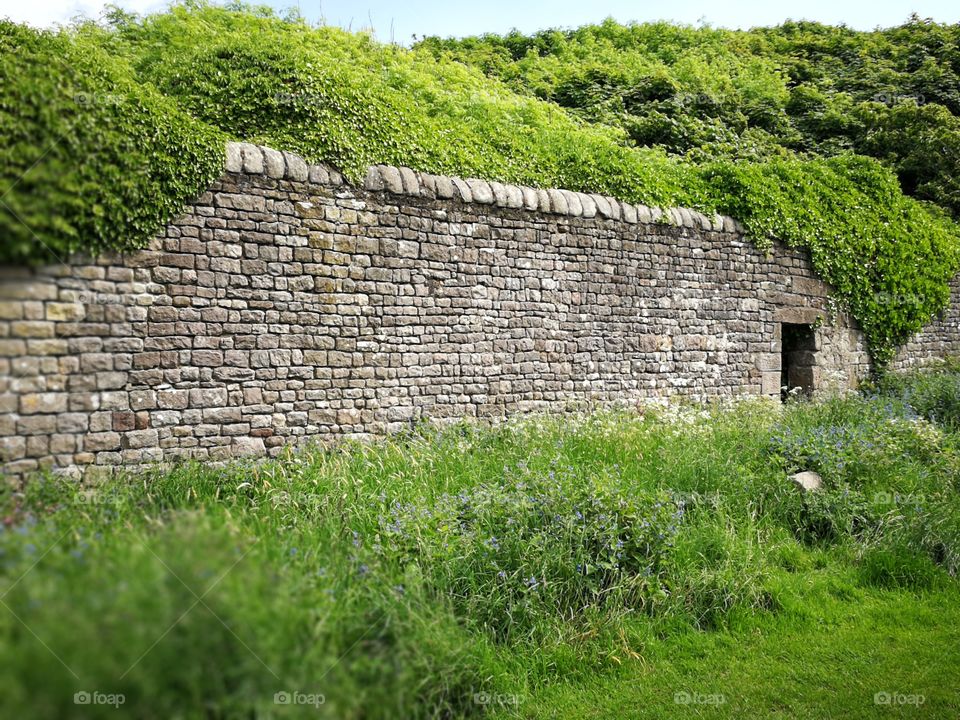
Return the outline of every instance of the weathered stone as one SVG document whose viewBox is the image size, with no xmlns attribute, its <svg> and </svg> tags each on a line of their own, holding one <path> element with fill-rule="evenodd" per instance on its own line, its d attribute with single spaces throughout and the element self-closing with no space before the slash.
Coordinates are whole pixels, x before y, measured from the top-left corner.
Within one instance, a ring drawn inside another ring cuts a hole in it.
<svg viewBox="0 0 960 720">
<path fill-rule="evenodd" d="M 291 180 L 298 182 L 304 182 L 308 181 L 309 175 L 309 169 L 303 158 L 295 154 L 284 151 L 283 154 L 286 166 L 286 177 Z"/>
<path fill-rule="evenodd" d="M 445 176 L 435 176 L 434 181 L 435 194 L 438 199 L 450 199 L 454 197 L 454 186 L 450 178 Z"/>
<path fill-rule="evenodd" d="M 547 190 L 549 196 L 551 211 L 557 214 L 566 215 L 568 212 L 568 205 L 566 197 L 561 191 L 554 189 Z"/>
<path fill-rule="evenodd" d="M 68 395 L 65 393 L 31 393 L 20 396 L 20 414 L 27 415 L 42 413 L 61 413 L 67 411 L 67 405 Z"/>
<path fill-rule="evenodd" d="M 469 179 L 466 181 L 472 195 L 473 202 L 484 204 L 493 204 L 494 200 L 493 190 L 488 182 L 480 179 Z"/>
<path fill-rule="evenodd" d="M 400 167 L 399 170 L 401 178 L 402 189 L 405 194 L 419 197 L 421 189 L 419 180 L 416 173 L 411 168 L 405 167 Z"/>
<path fill-rule="evenodd" d="M 366 175 L 364 179 L 364 189 L 374 192 L 378 192 L 385 189 L 384 181 L 379 168 L 376 166 L 372 165 L 368 167 Z"/>
<path fill-rule="evenodd" d="M 80 321 L 84 318 L 86 313 L 84 305 L 76 303 L 48 303 L 46 306 L 46 319 L 51 321 L 66 322 Z"/>
<path fill-rule="evenodd" d="M 379 173 L 386 190 L 395 194 L 403 194 L 404 190 L 401 175 L 398 168 L 390 166 L 378 166 Z"/>
<path fill-rule="evenodd" d="M 263 148 L 264 158 L 264 165 L 266 175 L 273 178 L 280 179 L 284 177 L 286 170 L 286 166 L 283 154 L 279 151 L 269 148 Z"/>
<path fill-rule="evenodd" d="M 243 172 L 253 174 L 262 174 L 264 171 L 264 161 L 262 149 L 257 146 L 246 143 L 241 144 L 242 166 Z"/>
<path fill-rule="evenodd" d="M 83 448 L 88 452 L 96 452 L 111 451 L 120 449 L 121 442 L 119 433 L 114 432 L 87 433 L 83 438 Z"/>
<path fill-rule="evenodd" d="M 807 492 L 811 492 L 821 490 L 823 486 L 822 478 L 818 473 L 811 471 L 806 471 L 792 474 L 788 479 L 802 491 Z"/>
<path fill-rule="evenodd" d="M 227 172 L 238 173 L 242 172 L 243 168 L 242 146 L 240 143 L 228 142 L 226 146 L 226 159 L 225 168 Z"/>
</svg>

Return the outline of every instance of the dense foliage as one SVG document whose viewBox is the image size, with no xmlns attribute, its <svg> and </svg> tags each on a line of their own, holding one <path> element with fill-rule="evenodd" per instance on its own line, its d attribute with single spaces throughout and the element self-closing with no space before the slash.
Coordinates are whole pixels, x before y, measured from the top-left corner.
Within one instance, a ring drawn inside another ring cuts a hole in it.
<svg viewBox="0 0 960 720">
<path fill-rule="evenodd" d="M 376 43 L 372 38 L 236 5 L 226 9 L 191 2 L 142 19 L 116 10 L 102 24 L 84 23 L 57 33 L 42 33 L 7 23 L 0 26 L 0 62 L 9 81 L 0 90 L 0 153 L 4 161 L 0 229 L 9 239 L 0 249 L 0 262 L 50 261 L 71 250 L 127 249 L 144 242 L 183 201 L 202 190 L 217 174 L 224 138 L 260 142 L 338 165 L 356 181 L 369 163 L 403 164 L 428 171 L 595 192 L 656 206 L 684 205 L 739 218 L 762 247 L 776 238 L 810 251 L 816 268 L 862 325 L 878 361 L 948 302 L 947 281 L 960 266 L 957 227 L 946 214 L 957 211 L 956 29 L 917 21 L 878 35 L 803 24 L 746 33 L 663 25 L 621 26 L 611 22 L 571 32 L 451 41 L 429 40 L 412 50 Z M 923 94 L 921 104 L 902 97 Z"/>
<path fill-rule="evenodd" d="M 548 31 L 529 36 L 518 34 L 453 40 L 427 39 L 420 44 L 438 56 L 454 57 L 505 81 L 522 92 L 555 102 L 590 121 L 623 128 L 637 145 L 658 147 L 697 160 L 725 157 L 753 160 L 807 153 L 833 155 L 850 150 L 879 159 L 896 171 L 906 193 L 933 201 L 955 213 L 960 211 L 960 25 L 941 25 L 914 17 L 901 27 L 867 33 L 803 21 L 749 31 L 680 27 L 664 23 L 622 26 L 612 21 L 568 32 Z"/>
<path fill-rule="evenodd" d="M 177 102 L 137 79 L 127 63 L 83 36 L 40 32 L 0 20 L 0 204 L 0 262 L 63 262 L 71 252 L 135 248 L 182 207 L 183 201 L 214 180 L 222 172 L 224 134 L 187 114 Z"/>
<path fill-rule="evenodd" d="M 218 467 L 195 465 L 114 478 L 91 490 L 63 477 L 38 478 L 21 492 L 0 492 L 0 710 L 5 718 L 76 717 L 75 692 L 124 696 L 123 714 L 135 717 L 315 717 L 322 701 L 322 716 L 348 719 L 478 717 L 492 709 L 489 696 L 511 703 L 557 681 L 582 680 L 620 665 L 644 669 L 657 642 L 672 641 L 644 683 L 658 682 L 674 663 L 690 662 L 692 636 L 714 636 L 727 660 L 733 647 L 760 632 L 743 632 L 744 623 L 763 623 L 764 630 L 802 638 L 812 627 L 835 633 L 823 612 L 833 602 L 859 610 L 870 597 L 898 627 L 927 627 L 930 651 L 951 655 L 950 623 L 910 618 L 933 596 L 954 608 L 960 560 L 960 443 L 953 416 L 936 409 L 938 392 L 927 390 L 904 399 L 903 393 L 773 405 L 761 401 L 707 410 L 681 407 L 512 421 L 493 428 L 464 423 L 441 430 L 427 427 L 374 444 L 306 449 L 275 460 Z M 911 661 L 903 686 L 932 695 L 940 687 L 941 716 L 956 708 L 956 675 Z M 824 636 L 831 649 L 823 671 L 847 681 L 849 648 Z M 956 371 L 899 380 L 897 387 L 956 388 Z M 820 471 L 825 487 L 817 494 L 801 494 L 787 478 L 798 469 Z M 872 695 L 890 676 L 868 669 L 864 705 L 873 717 Z M 83 717 L 115 717 L 114 706 L 90 704 Z M 862 631 L 876 654 L 877 626 L 864 622 Z M 283 693 L 303 695 L 297 707 L 281 708 Z M 765 699 L 783 710 L 786 695 L 774 693 Z M 823 690 L 792 678 L 819 698 Z M 728 683 L 730 697 L 750 692 Z M 911 613 L 891 609 L 899 599 Z"/>
</svg>

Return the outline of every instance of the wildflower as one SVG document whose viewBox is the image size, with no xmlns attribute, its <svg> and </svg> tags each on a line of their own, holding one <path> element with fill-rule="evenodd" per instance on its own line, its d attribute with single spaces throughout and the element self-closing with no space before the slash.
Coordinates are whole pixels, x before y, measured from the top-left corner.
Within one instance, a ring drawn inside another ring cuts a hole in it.
<svg viewBox="0 0 960 720">
<path fill-rule="evenodd" d="M 369 571 L 369 567 L 365 564 L 361 564 L 358 569 L 358 571 L 361 576 L 365 576 L 367 575 Z"/>
<path fill-rule="evenodd" d="M 401 596 L 405 594 L 405 590 L 404 585 L 401 584 L 394 586 L 393 589 L 397 594 Z"/>
<path fill-rule="evenodd" d="M 500 548 L 499 541 L 495 536 L 491 536 L 486 542 L 493 550 L 499 550 Z"/>
<path fill-rule="evenodd" d="M 506 579 L 507 575 L 508 574 L 504 571 L 502 570 L 497 573 L 497 577 L 500 579 Z"/>
<path fill-rule="evenodd" d="M 535 589 L 539 586 L 539 582 L 535 576 L 531 576 L 525 580 L 525 584 L 530 590 Z"/>
</svg>

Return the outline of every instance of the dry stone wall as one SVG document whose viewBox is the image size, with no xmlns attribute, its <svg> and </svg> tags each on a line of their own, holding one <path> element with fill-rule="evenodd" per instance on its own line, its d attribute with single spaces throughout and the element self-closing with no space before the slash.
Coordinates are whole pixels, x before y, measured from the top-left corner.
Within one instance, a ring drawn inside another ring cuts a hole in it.
<svg viewBox="0 0 960 720">
<path fill-rule="evenodd" d="M 141 252 L 72 261 L 37 270 L 5 269 L 0 284 L 0 461 L 6 474 L 18 478 L 43 467 L 80 475 L 153 462 L 272 455 L 304 440 L 387 434 L 423 419 L 482 417 L 683 395 L 701 398 L 780 394 L 780 335 L 783 322 L 815 325 L 816 345 L 811 357 L 817 387 L 851 387 L 869 368 L 862 336 L 843 315 L 831 314 L 828 291 L 803 254 L 778 245 L 769 255 L 756 250 L 731 218 L 709 218 L 685 209 L 660 211 L 600 196 L 425 175 L 406 168 L 372 167 L 362 187 L 350 186 L 333 168 L 309 165 L 297 156 L 251 145 L 230 144 L 225 175 Z"/>
<path fill-rule="evenodd" d="M 907 342 L 900 350 L 890 365 L 892 369 L 901 370 L 922 366 L 946 357 L 960 355 L 960 278 L 954 278 L 950 285 L 950 305 L 926 327 Z"/>
</svg>

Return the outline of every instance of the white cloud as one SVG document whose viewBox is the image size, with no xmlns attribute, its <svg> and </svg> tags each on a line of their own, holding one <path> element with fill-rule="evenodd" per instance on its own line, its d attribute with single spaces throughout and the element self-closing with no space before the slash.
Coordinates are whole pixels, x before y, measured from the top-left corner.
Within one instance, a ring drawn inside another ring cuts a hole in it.
<svg viewBox="0 0 960 720">
<path fill-rule="evenodd" d="M 114 4 L 126 10 L 138 13 L 159 10 L 167 4 L 165 0 L 119 0 L 109 3 L 104 0 L 0 0 L 0 18 L 5 17 L 15 22 L 28 24 L 35 27 L 50 27 L 57 23 L 66 24 L 79 15 L 94 19 L 99 18 L 106 4 Z"/>
</svg>

